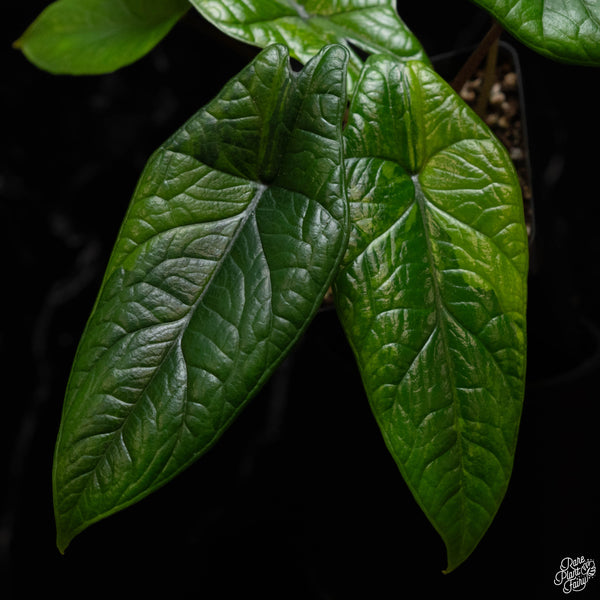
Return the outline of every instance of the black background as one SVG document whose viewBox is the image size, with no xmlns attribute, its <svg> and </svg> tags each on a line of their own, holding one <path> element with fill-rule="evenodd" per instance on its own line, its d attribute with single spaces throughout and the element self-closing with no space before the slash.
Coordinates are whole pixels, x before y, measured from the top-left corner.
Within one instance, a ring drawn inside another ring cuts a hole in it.
<svg viewBox="0 0 600 600">
<path fill-rule="evenodd" d="M 40 72 L 9 46 L 44 7 L 44 2 L 11 3 L 2 20 L 0 99 L 1 314 L 0 345 L 2 372 L 0 550 L 0 597 L 21 599 L 59 592 L 64 599 L 102 593 L 114 598 L 170 593 L 202 598 L 384 599 L 459 593 L 465 598 L 562 597 L 552 580 L 564 555 L 600 559 L 598 469 L 599 296 L 598 191 L 598 69 L 566 66 L 544 59 L 516 43 L 522 64 L 533 167 L 536 228 L 531 266 L 529 316 L 529 376 L 513 479 L 498 515 L 474 554 L 454 573 L 444 576 L 445 548 L 412 499 L 382 441 L 368 407 L 353 360 L 333 311 L 319 314 L 298 347 L 212 451 L 182 475 L 139 504 L 86 530 L 61 557 L 55 546 L 50 477 L 54 442 L 71 361 L 133 188 L 149 154 L 256 54 L 255 49 L 221 37 L 196 14 L 180 23 L 152 53 L 134 65 L 105 76 L 72 78 Z M 402 3 L 401 13 L 431 55 L 478 42 L 491 23 L 483 12 L 467 2 Z M 598 575 L 581 595 L 592 598 L 600 588 Z"/>
</svg>

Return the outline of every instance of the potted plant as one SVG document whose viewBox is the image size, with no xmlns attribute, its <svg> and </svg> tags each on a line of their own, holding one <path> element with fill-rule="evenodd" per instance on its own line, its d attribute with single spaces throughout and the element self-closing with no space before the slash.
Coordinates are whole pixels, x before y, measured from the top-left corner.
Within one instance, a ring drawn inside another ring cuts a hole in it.
<svg viewBox="0 0 600 600">
<path fill-rule="evenodd" d="M 469 556 L 489 526 L 507 489 L 516 443 L 525 378 L 525 310 L 528 249 L 521 194 L 511 161 L 495 137 L 433 70 L 422 46 L 398 18 L 392 2 L 380 2 L 363 11 L 323 9 L 317 15 L 308 4 L 256 5 L 251 16 L 243 2 L 190 3 L 227 34 L 267 47 L 153 155 L 142 175 L 120 233 L 73 368 L 55 457 L 54 486 L 60 549 L 87 525 L 139 500 L 168 481 L 211 447 L 244 405 L 264 385 L 304 333 L 331 284 L 337 311 L 357 361 L 370 403 L 388 448 L 419 505 L 447 544 L 449 572 Z M 111 2 L 76 3 L 60 0 L 44 13 L 17 43 L 31 60 L 54 72 L 90 73 L 113 70 L 140 57 L 190 8 L 187 2 L 164 2 L 155 13 L 123 12 L 124 28 L 109 45 L 97 30 L 66 36 L 62 23 L 74 24 L 93 5 L 97 25 L 118 22 Z M 534 21 L 549 19 L 558 32 L 546 48 L 529 28 L 521 31 L 515 12 L 495 13 L 492 2 L 487 7 L 512 34 L 553 58 L 597 64 L 593 43 L 569 43 L 558 14 L 536 14 Z M 297 72 L 288 68 L 288 53 L 305 65 Z"/>
</svg>

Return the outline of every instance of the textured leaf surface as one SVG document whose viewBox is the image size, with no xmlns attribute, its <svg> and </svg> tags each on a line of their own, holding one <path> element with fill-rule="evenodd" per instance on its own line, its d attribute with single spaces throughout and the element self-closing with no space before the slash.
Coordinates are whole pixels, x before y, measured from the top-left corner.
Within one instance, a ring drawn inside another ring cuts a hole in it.
<svg viewBox="0 0 600 600">
<path fill-rule="evenodd" d="M 97 302 L 81 340 L 67 390 L 54 462 L 54 489 L 59 548 L 64 549 L 73 536 L 93 522 L 135 502 L 169 480 L 209 448 L 276 367 L 301 334 L 320 304 L 346 247 L 348 210 L 344 191 L 341 146 L 341 122 L 345 104 L 346 50 L 340 46 L 327 47 L 298 74 L 291 71 L 286 49 L 276 45 L 264 51 L 152 156 L 138 185 L 118 237 Z"/>
<path fill-rule="evenodd" d="M 585 65 L 600 65 L 600 0 L 472 0 L 488 11 L 509 31 L 517 38 L 538 52 L 556 60 Z"/>
<path fill-rule="evenodd" d="M 58 0 L 47 7 L 14 45 L 22 50 L 29 60 L 37 66 L 50 72 L 76 75 L 108 73 L 136 61 L 148 52 L 163 38 L 190 7 L 188 0 L 154 0 L 150 2 L 142 0 Z"/>
<path fill-rule="evenodd" d="M 470 554 L 493 519 L 507 487 L 512 467 L 523 396 L 525 361 L 525 311 L 528 250 L 520 191 L 513 167 L 503 147 L 440 78 L 425 65 L 415 62 L 404 65 L 374 56 L 367 63 L 351 105 L 345 136 L 347 182 L 351 221 L 349 248 L 335 286 L 338 312 L 355 353 L 372 409 L 388 446 L 414 496 L 446 543 L 450 571 Z"/>
<path fill-rule="evenodd" d="M 413 59 L 428 60 L 419 42 L 397 15 L 395 0 L 189 0 L 202 15 L 230 36 L 260 47 L 278 42 L 287 45 L 294 57 L 304 63 L 317 53 L 324 44 L 351 42 L 364 51 L 389 55 L 402 60 Z M 350 75 L 355 81 L 358 77 L 363 64 L 356 53 L 352 52 L 348 69 Z"/>
</svg>

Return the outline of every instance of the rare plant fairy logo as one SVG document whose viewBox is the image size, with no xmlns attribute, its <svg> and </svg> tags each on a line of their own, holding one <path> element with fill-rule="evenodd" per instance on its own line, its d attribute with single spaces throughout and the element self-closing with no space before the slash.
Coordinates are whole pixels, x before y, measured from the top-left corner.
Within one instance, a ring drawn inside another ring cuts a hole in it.
<svg viewBox="0 0 600 600">
<path fill-rule="evenodd" d="M 592 559 L 587 559 L 582 556 L 574 558 L 568 557 L 563 558 L 560 564 L 560 567 L 554 578 L 554 584 L 561 587 L 564 593 L 569 593 L 573 591 L 581 591 L 585 589 L 590 579 L 594 577 L 596 573 L 595 561 Z"/>
</svg>

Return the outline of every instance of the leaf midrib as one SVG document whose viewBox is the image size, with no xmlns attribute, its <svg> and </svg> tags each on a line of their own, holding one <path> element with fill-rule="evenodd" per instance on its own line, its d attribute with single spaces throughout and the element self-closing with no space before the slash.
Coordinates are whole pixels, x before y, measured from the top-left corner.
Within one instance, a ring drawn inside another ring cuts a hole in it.
<svg viewBox="0 0 600 600">
<path fill-rule="evenodd" d="M 454 366 L 449 357 L 449 346 L 447 327 L 442 315 L 446 310 L 442 296 L 435 266 L 433 247 L 430 232 L 429 221 L 427 215 L 427 200 L 419 181 L 419 174 L 412 176 L 415 192 L 415 197 L 421 216 L 426 244 L 427 262 L 433 285 L 434 299 L 436 315 L 436 326 L 440 332 L 444 349 L 444 356 L 448 370 L 451 385 L 454 429 L 456 433 L 460 467 L 458 471 L 460 480 L 459 486 L 461 511 L 462 515 L 460 522 L 464 522 L 464 516 L 466 512 L 466 503 L 464 493 L 465 485 L 464 470 L 464 454 L 462 440 L 462 433 L 458 419 L 460 400 L 456 391 L 456 379 Z M 461 527 L 463 539 L 465 534 L 465 528 Z"/>
</svg>

